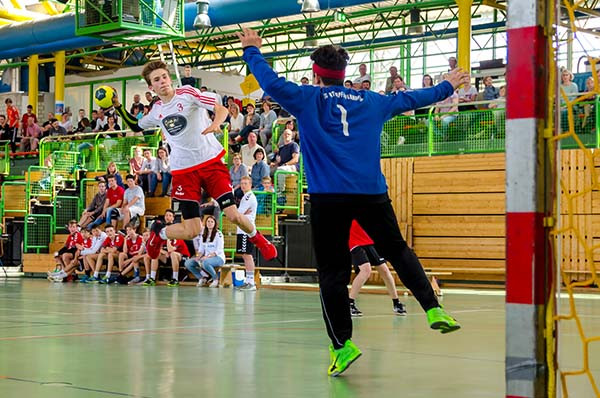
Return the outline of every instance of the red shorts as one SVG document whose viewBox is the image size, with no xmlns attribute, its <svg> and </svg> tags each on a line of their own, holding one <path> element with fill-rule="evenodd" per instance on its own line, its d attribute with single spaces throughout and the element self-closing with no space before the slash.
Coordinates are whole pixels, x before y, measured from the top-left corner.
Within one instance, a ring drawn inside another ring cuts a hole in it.
<svg viewBox="0 0 600 398">
<path fill-rule="evenodd" d="M 220 160 L 206 164 L 199 169 L 179 174 L 172 174 L 172 198 L 182 200 L 194 201 L 200 203 L 202 196 L 202 188 L 206 190 L 211 198 L 217 199 L 223 195 L 232 192 L 232 188 L 229 171 L 225 165 Z"/>
</svg>

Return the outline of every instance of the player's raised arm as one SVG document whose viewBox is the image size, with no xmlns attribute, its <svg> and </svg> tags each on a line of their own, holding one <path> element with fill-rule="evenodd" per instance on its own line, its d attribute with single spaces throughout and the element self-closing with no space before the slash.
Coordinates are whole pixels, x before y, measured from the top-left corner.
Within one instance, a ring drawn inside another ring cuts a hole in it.
<svg viewBox="0 0 600 398">
<path fill-rule="evenodd" d="M 259 49 L 261 45 L 262 40 L 255 31 L 245 27 L 242 32 L 236 33 L 239 38 L 244 50 L 243 59 L 248 65 L 252 73 L 257 80 L 261 88 L 284 108 L 292 114 L 297 115 L 302 112 L 304 106 L 304 102 L 302 98 L 303 89 L 296 84 L 288 81 L 282 77 L 278 77 L 277 73 L 273 70 L 265 60 Z"/>
</svg>

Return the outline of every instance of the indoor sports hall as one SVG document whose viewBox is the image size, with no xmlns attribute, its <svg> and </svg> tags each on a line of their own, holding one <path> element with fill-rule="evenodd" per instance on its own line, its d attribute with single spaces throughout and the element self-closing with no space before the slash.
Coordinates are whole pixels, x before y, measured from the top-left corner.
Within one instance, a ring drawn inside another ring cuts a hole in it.
<svg viewBox="0 0 600 398">
<path fill-rule="evenodd" d="M 600 301 L 598 271 L 600 255 L 600 1 L 591 0 L 0 0 L 0 397 L 24 397 L 436 397 L 579 398 L 600 397 Z"/>
</svg>

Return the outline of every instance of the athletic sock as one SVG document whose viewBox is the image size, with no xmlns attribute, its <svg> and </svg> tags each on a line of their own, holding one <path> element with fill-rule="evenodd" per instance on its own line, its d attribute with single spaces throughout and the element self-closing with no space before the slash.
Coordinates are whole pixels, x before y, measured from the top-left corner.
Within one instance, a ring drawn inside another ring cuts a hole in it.
<svg viewBox="0 0 600 398">
<path fill-rule="evenodd" d="M 178 280 L 178 271 L 174 271 L 172 277 L 172 279 L 177 280 Z"/>
<path fill-rule="evenodd" d="M 392 300 L 392 301 L 394 305 L 398 305 L 399 303 L 399 299 L 397 298 L 393 299 Z"/>
<path fill-rule="evenodd" d="M 140 273 L 139 268 L 134 268 L 134 278 L 137 277 L 139 277 Z"/>
<path fill-rule="evenodd" d="M 168 240 L 166 233 L 166 226 L 165 228 L 161 229 L 159 233 L 159 237 L 164 240 Z"/>
<path fill-rule="evenodd" d="M 150 274 L 150 278 L 152 279 L 156 279 L 156 272 L 158 271 L 151 271 Z"/>
<path fill-rule="evenodd" d="M 246 283 L 251 284 L 255 284 L 254 279 L 254 275 L 252 274 L 246 276 Z"/>
<path fill-rule="evenodd" d="M 94 275 L 93 273 L 94 278 L 98 278 L 99 276 L 99 272 L 94 272 Z"/>
<path fill-rule="evenodd" d="M 255 237 L 257 235 L 257 231 L 255 227 L 252 232 L 248 233 L 248 237 L 251 238 Z"/>
<path fill-rule="evenodd" d="M 106 274 L 106 278 L 109 279 L 111 275 L 111 272 L 107 272 Z"/>
</svg>

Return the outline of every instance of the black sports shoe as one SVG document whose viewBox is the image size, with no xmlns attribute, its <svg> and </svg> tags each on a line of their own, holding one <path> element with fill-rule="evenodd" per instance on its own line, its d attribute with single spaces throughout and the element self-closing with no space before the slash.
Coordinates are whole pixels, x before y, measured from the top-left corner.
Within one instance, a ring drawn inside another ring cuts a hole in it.
<svg viewBox="0 0 600 398">
<path fill-rule="evenodd" d="M 406 316 L 407 314 L 406 308 L 404 304 L 399 302 L 397 303 L 398 304 L 394 303 L 393 310 L 394 313 L 400 316 Z"/>
<path fill-rule="evenodd" d="M 350 303 L 350 313 L 352 317 L 360 317 L 363 315 L 361 311 L 357 308 L 355 303 Z"/>
</svg>

